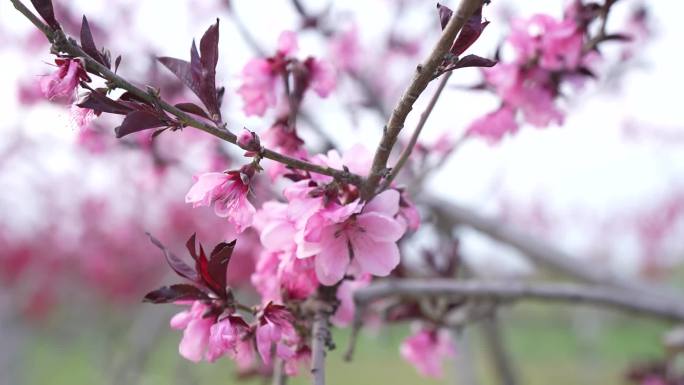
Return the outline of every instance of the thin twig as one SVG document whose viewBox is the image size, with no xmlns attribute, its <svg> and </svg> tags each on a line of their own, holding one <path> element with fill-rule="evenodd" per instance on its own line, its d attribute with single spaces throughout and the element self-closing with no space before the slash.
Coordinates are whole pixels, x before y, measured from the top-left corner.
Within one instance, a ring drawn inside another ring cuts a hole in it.
<svg viewBox="0 0 684 385">
<path fill-rule="evenodd" d="M 399 157 L 396 163 L 382 184 L 379 190 L 383 190 L 389 187 L 409 158 L 417 142 L 419 136 L 442 93 L 452 73 L 453 72 L 449 72 L 442 77 L 438 86 L 428 104 L 423 112 L 417 125 L 409 141 Z"/>
<path fill-rule="evenodd" d="M 361 195 L 365 199 L 371 199 L 381 179 L 386 173 L 387 161 L 399 134 L 403 128 L 406 119 L 416 101 L 432 79 L 438 66 L 444 59 L 459 32 L 467 20 L 475 11 L 478 7 L 482 6 L 482 0 L 462 0 L 458 9 L 447 24 L 433 50 L 423 64 L 417 67 L 412 81 L 401 97 L 385 127 L 382 138 L 376 150 L 368 178 L 362 187 Z"/>
<path fill-rule="evenodd" d="M 176 117 L 183 125 L 196 128 L 219 138 L 227 142 L 237 145 L 237 138 L 235 134 L 227 130 L 224 125 L 218 126 L 200 121 L 174 106 L 161 99 L 157 96 L 138 87 L 129 82 L 95 60 L 82 50 L 74 40 L 69 38 L 60 30 L 54 30 L 42 22 L 27 8 L 18 0 L 10 0 L 16 9 L 23 14 L 44 33 L 55 49 L 75 57 L 79 57 L 84 60 L 88 69 L 93 73 L 105 79 L 112 85 L 127 91 L 136 97 L 153 105 L 157 105 L 165 111 Z M 330 176 L 359 186 L 364 180 L 359 176 L 348 171 L 321 166 L 299 159 L 284 155 L 269 149 L 264 148 L 261 153 L 262 157 L 276 161 L 297 169 Z"/>
</svg>

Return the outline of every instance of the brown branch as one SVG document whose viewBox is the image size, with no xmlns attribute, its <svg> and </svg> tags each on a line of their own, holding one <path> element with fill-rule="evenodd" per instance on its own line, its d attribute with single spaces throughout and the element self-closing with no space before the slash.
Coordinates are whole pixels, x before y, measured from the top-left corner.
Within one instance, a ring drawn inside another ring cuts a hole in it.
<svg viewBox="0 0 684 385">
<path fill-rule="evenodd" d="M 319 286 L 315 297 L 310 299 L 310 308 L 313 319 L 311 335 L 311 363 L 312 385 L 325 385 L 325 366 L 326 350 L 331 350 L 335 348 L 330 329 L 330 317 L 334 312 L 334 303 L 337 301 L 336 296 L 338 285 L 333 286 Z"/>
<path fill-rule="evenodd" d="M 377 300 L 393 297 L 411 298 L 415 299 L 435 297 L 491 301 L 495 303 L 525 300 L 533 300 L 564 303 L 573 305 L 584 304 L 609 307 L 621 311 L 635 313 L 672 322 L 684 322 L 684 302 L 680 299 L 666 300 L 662 297 L 644 293 L 638 293 L 605 286 L 594 285 L 531 283 L 510 281 L 498 282 L 470 280 L 437 279 L 429 280 L 409 279 L 384 280 L 358 290 L 353 294 L 356 307 L 348 348 L 344 360 L 351 360 L 362 323 L 365 307 Z"/>
<path fill-rule="evenodd" d="M 646 294 L 639 294 L 605 286 L 561 283 L 531 283 L 511 281 L 497 282 L 469 280 L 432 279 L 434 280 L 403 279 L 401 280 L 385 280 L 356 291 L 354 297 L 356 304 L 361 307 L 379 299 L 396 296 L 407 298 L 442 297 L 477 299 L 486 299 L 496 301 L 505 301 L 534 300 L 572 304 L 585 304 L 608 307 L 619 311 L 630 312 L 674 322 L 684 321 L 684 301 L 669 301 L 659 297 Z"/>
<path fill-rule="evenodd" d="M 458 9 L 447 24 L 433 50 L 423 64 L 417 67 L 412 82 L 405 91 L 392 113 L 384 130 L 382 138 L 376 150 L 368 179 L 362 187 L 361 195 L 365 199 L 369 199 L 373 196 L 380 181 L 386 173 L 387 161 L 399 134 L 403 128 L 405 121 L 415 102 L 433 78 L 437 67 L 444 59 L 459 32 L 467 20 L 482 3 L 482 0 L 462 0 Z"/>
<path fill-rule="evenodd" d="M 315 385 L 325 385 L 325 375 L 326 339 L 330 339 L 329 320 L 328 321 L 329 316 L 326 312 L 319 310 L 314 314 L 314 318 L 312 332 L 312 364 L 311 368 L 312 378 L 312 383 Z"/>
<path fill-rule="evenodd" d="M 284 367 L 285 362 L 279 358 L 274 359 L 272 379 L 272 385 L 287 385 L 287 376 L 285 372 Z"/>
<path fill-rule="evenodd" d="M 174 106 L 164 101 L 154 94 L 137 87 L 98 62 L 83 51 L 73 39 L 69 38 L 60 30 L 54 30 L 40 21 L 35 15 L 18 0 L 10 0 L 17 10 L 25 16 L 43 32 L 56 50 L 84 60 L 88 69 L 109 82 L 113 86 L 126 90 L 136 97 L 146 102 L 159 107 L 177 118 L 183 125 L 196 128 L 230 143 L 237 145 L 237 138 L 235 134 L 227 130 L 224 125 L 218 126 L 200 121 Z M 299 159 L 284 155 L 269 149 L 264 148 L 261 152 L 262 157 L 282 163 L 294 168 L 333 177 L 359 186 L 363 181 L 361 177 L 348 171 L 321 166 Z"/>
<path fill-rule="evenodd" d="M 502 326 L 495 313 L 492 317 L 483 319 L 480 324 L 485 343 L 493 368 L 498 378 L 498 383 L 502 385 L 516 385 L 520 383 L 517 377 L 517 374 L 512 362 L 510 355 L 505 345 L 502 333 Z"/>
<path fill-rule="evenodd" d="M 433 213 L 452 225 L 465 225 L 487 235 L 493 239 L 513 247 L 528 257 L 535 263 L 541 266 L 587 283 L 603 284 L 632 291 L 645 292 L 665 298 L 671 298 L 671 294 L 663 292 L 660 288 L 656 288 L 637 283 L 629 282 L 619 278 L 603 269 L 599 268 L 594 264 L 583 263 L 579 258 L 556 248 L 552 245 L 539 239 L 526 234 L 493 218 L 487 218 L 467 208 L 432 195 L 426 195 L 424 202 L 431 208 Z"/>
<path fill-rule="evenodd" d="M 427 121 L 442 93 L 452 73 L 453 72 L 447 72 L 442 78 L 438 86 L 425 109 L 421 115 L 418 123 L 409 141 L 399 157 L 396 163 L 382 184 L 379 190 L 383 190 L 387 188 L 397 176 L 401 169 L 408 160 Z"/>
</svg>

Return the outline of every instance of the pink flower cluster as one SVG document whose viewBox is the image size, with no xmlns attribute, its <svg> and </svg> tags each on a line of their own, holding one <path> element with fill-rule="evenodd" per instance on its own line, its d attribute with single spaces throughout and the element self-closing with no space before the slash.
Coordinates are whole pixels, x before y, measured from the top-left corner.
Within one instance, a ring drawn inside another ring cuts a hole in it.
<svg viewBox="0 0 684 385">
<path fill-rule="evenodd" d="M 455 356 L 455 347 L 447 330 L 436 330 L 423 328 L 419 330 L 405 340 L 400 347 L 401 356 L 407 361 L 413 365 L 420 374 L 427 377 L 440 378 L 443 376 L 443 372 L 442 361 L 446 358 Z"/>
<path fill-rule="evenodd" d="M 576 76 L 589 56 L 584 52 L 585 28 L 580 23 L 571 6 L 564 19 L 558 20 L 548 15 L 538 14 L 526 19 L 514 20 L 507 42 L 513 51 L 513 60 L 501 62 L 496 66 L 484 70 L 486 82 L 503 101 L 500 108 L 474 121 L 467 129 L 467 135 L 483 137 L 492 143 L 499 142 L 505 135 L 517 132 L 519 124 L 515 116 L 520 112 L 524 121 L 536 127 L 542 127 L 563 123 L 564 115 L 556 104 L 560 83 L 565 75 Z"/>
<path fill-rule="evenodd" d="M 298 49 L 297 35 L 291 31 L 283 31 L 279 37 L 276 55 L 265 58 L 255 58 L 249 61 L 242 70 L 242 84 L 237 91 L 242 97 L 244 104 L 244 112 L 248 115 L 263 116 L 268 109 L 276 106 L 278 99 L 277 95 L 284 78 L 288 82 L 292 81 L 292 93 L 303 95 L 305 90 L 310 88 L 321 97 L 327 97 L 336 85 L 336 75 L 335 70 L 329 62 L 310 57 L 302 61 L 292 57 Z"/>
<path fill-rule="evenodd" d="M 68 102 L 72 101 L 74 97 L 76 89 L 80 81 L 91 81 L 86 72 L 83 64 L 80 59 L 56 59 L 55 62 L 58 68 L 53 73 L 42 77 L 40 81 L 40 87 L 42 92 L 45 97 L 51 100 L 62 100 Z"/>
<path fill-rule="evenodd" d="M 195 183 L 188 192 L 185 198 L 186 203 L 192 203 L 193 207 L 213 205 L 216 215 L 227 218 L 230 223 L 234 225 L 236 232 L 240 233 L 250 226 L 256 210 L 246 197 L 249 191 L 249 182 L 255 171 L 252 165 L 247 165 L 239 171 L 230 171 L 223 173 L 212 172 L 199 175 L 196 179 Z"/>
<path fill-rule="evenodd" d="M 222 357 L 229 357 L 235 361 L 239 370 L 244 371 L 254 367 L 257 352 L 266 366 L 271 366 L 274 354 L 285 362 L 286 374 L 292 376 L 297 374 L 300 365 L 308 361 L 310 354 L 309 348 L 301 342 L 299 336 L 295 330 L 293 316 L 282 306 L 269 303 L 257 318 L 255 325 L 250 325 L 241 317 L 235 314 L 226 316 L 218 315 L 210 305 L 201 301 L 195 301 L 189 304 L 190 308 L 175 315 L 169 323 L 172 328 L 184 331 L 179 347 L 180 355 L 193 362 L 207 361 L 213 362 Z"/>
</svg>

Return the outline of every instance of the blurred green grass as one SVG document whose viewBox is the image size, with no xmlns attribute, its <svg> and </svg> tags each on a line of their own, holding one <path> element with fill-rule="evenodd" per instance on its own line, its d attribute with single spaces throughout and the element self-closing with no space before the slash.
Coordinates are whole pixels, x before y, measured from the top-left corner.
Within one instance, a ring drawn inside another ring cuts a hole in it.
<svg viewBox="0 0 684 385">
<path fill-rule="evenodd" d="M 624 370 L 632 361 L 659 357 L 662 353 L 660 343 L 661 337 L 667 326 L 653 321 L 582 308 L 570 310 L 555 306 L 531 304 L 518 306 L 505 312 L 500 318 L 508 348 L 523 384 L 539 385 L 602 384 L 624 384 Z M 77 328 L 68 335 L 59 335 L 51 325 L 32 334 L 25 350 L 23 377 L 27 385 L 87 385 L 112 383 L 112 357 L 126 357 L 130 348 L 125 338 L 126 324 L 115 326 Z M 343 362 L 342 356 L 348 341 L 348 331 L 336 331 L 334 337 L 338 348 L 328 354 L 328 376 L 330 385 L 357 384 L 456 384 L 453 362 L 448 362 L 445 378 L 440 381 L 432 381 L 418 376 L 412 367 L 404 363 L 398 353 L 398 346 L 409 331 L 407 325 L 385 328 L 380 334 L 364 333 L 361 337 L 352 363 Z M 194 364 L 181 359 L 176 352 L 180 334 L 169 329 L 159 330 L 161 337 L 148 354 L 137 383 L 145 385 L 196 384 L 263 384 L 263 380 L 235 381 L 229 360 L 222 360 L 213 364 L 206 363 Z M 496 384 L 478 328 L 471 326 L 470 331 L 473 360 L 481 384 Z M 307 384 L 309 378 L 304 374 L 288 383 L 293 384 Z"/>
</svg>

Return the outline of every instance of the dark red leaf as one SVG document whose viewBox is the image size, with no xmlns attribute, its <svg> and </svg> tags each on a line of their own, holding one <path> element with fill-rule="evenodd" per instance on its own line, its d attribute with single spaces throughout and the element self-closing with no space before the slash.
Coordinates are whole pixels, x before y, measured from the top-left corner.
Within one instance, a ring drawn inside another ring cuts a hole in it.
<svg viewBox="0 0 684 385">
<path fill-rule="evenodd" d="M 190 62 L 179 59 L 167 57 L 158 58 L 158 60 L 179 78 L 189 89 L 193 91 L 202 102 L 213 119 L 214 115 L 220 119 L 220 103 L 219 92 L 216 87 L 215 83 L 216 67 L 218 60 L 219 23 L 217 18 L 217 22 L 208 29 L 200 40 L 200 51 L 198 51 L 194 40 L 192 43 L 190 53 Z"/>
<path fill-rule="evenodd" d="M 192 257 L 196 262 L 199 258 L 196 252 L 196 234 L 194 233 L 186 242 L 186 247 Z"/>
<path fill-rule="evenodd" d="M 249 324 L 241 317 L 239 316 L 231 315 L 227 317 L 229 320 L 231 325 L 234 326 L 238 328 L 249 329 Z"/>
<path fill-rule="evenodd" d="M 114 70 L 115 74 L 117 72 L 122 59 L 122 56 L 120 55 L 118 55 L 115 60 L 114 65 Z"/>
<path fill-rule="evenodd" d="M 210 118 L 206 112 L 199 106 L 193 103 L 177 103 L 179 104 L 175 104 L 175 107 L 185 112 L 186 112 L 203 117 L 203 118 L 210 119 Z"/>
<path fill-rule="evenodd" d="M 103 112 L 124 115 L 129 113 L 133 110 L 125 105 L 109 98 L 99 91 L 91 91 L 77 106 L 84 108 L 89 108 L 99 113 Z"/>
<path fill-rule="evenodd" d="M 624 42 L 631 41 L 632 37 L 628 35 L 624 34 L 616 33 L 614 34 L 609 34 L 605 36 L 600 40 L 603 41 L 615 41 Z"/>
<path fill-rule="evenodd" d="M 127 91 L 120 95 L 118 100 L 122 101 L 138 103 L 146 104 L 150 104 L 147 101 Z"/>
<path fill-rule="evenodd" d="M 215 81 L 216 67 L 218 60 L 219 24 L 218 18 L 216 23 L 208 28 L 208 29 L 202 37 L 200 41 L 201 68 L 200 81 L 200 94 L 198 95 L 212 115 L 220 116 L 219 106 Z"/>
<path fill-rule="evenodd" d="M 199 278 L 195 270 L 193 269 L 179 258 L 168 250 L 161 242 L 148 233 L 147 235 L 149 236 L 152 243 L 160 249 L 163 253 L 167 262 L 172 269 L 180 276 L 190 280 L 194 282 L 199 282 Z"/>
<path fill-rule="evenodd" d="M 593 72 L 592 70 L 587 67 L 582 66 L 577 68 L 576 72 L 580 75 L 596 79 L 597 77 Z"/>
<path fill-rule="evenodd" d="M 202 67 L 206 69 L 215 69 L 218 62 L 218 52 L 219 30 L 219 19 L 217 19 L 215 24 L 209 27 L 200 40 L 200 51 Z"/>
<path fill-rule="evenodd" d="M 143 301 L 157 304 L 164 303 L 170 303 L 178 301 L 197 300 L 205 300 L 210 299 L 208 295 L 198 288 L 189 284 L 176 284 L 174 285 L 161 287 L 161 288 L 148 293 L 144 298 Z"/>
<path fill-rule="evenodd" d="M 92 33 L 85 15 L 84 15 L 82 19 L 82 24 L 80 33 L 81 45 L 83 51 L 94 59 L 101 64 L 109 68 L 109 63 L 107 63 L 98 50 L 93 38 Z"/>
<path fill-rule="evenodd" d="M 497 61 L 485 58 L 475 55 L 467 55 L 456 62 L 454 66 L 449 69 L 455 69 L 469 67 L 491 67 L 497 64 Z"/>
<path fill-rule="evenodd" d="M 450 8 L 439 3 L 438 2 L 437 7 L 439 13 L 439 17 L 442 30 L 445 28 L 449 21 L 453 13 L 453 12 Z"/>
<path fill-rule="evenodd" d="M 59 29 L 61 28 L 59 24 L 55 18 L 53 6 L 51 0 L 30 0 L 36 10 L 43 19 L 48 25 L 54 29 Z"/>
<path fill-rule="evenodd" d="M 207 258 L 204 250 L 201 244 L 199 246 L 199 254 L 197 253 L 196 242 L 196 236 L 194 233 L 186 243 L 186 247 L 195 261 L 195 269 L 198 274 L 203 284 L 221 298 L 226 298 L 226 288 L 225 267 L 229 261 L 229 257 L 234 243 L 225 245 L 231 245 L 229 250 L 222 250 L 227 246 L 224 246 L 219 249 L 215 248 L 211 256 L 211 261 Z M 217 271 L 223 267 L 224 274 L 222 278 Z M 214 251 L 219 255 L 214 260 Z M 229 254 L 226 259 L 226 251 Z M 225 261 L 225 265 L 221 264 Z"/>
<path fill-rule="evenodd" d="M 214 281 L 216 281 L 225 294 L 227 268 L 231 258 L 236 242 L 235 240 L 229 243 L 223 242 L 215 246 L 215 247 L 211 254 L 209 259 L 208 272 Z"/>
<path fill-rule="evenodd" d="M 121 125 L 115 128 L 115 134 L 118 139 L 127 135 L 147 129 L 165 126 L 167 123 L 156 114 L 152 112 L 140 110 L 136 110 L 127 114 Z"/>
<path fill-rule="evenodd" d="M 161 63 L 175 75 L 194 93 L 198 95 L 199 93 L 199 81 L 195 81 L 193 77 L 191 69 L 191 65 L 189 62 L 179 59 L 168 57 L 159 57 L 158 60 Z"/>
<path fill-rule="evenodd" d="M 467 21 L 463 27 L 451 48 L 450 52 L 456 56 L 459 56 L 477 40 L 486 26 L 490 23 L 488 22 L 482 22 L 482 7 L 480 7 Z"/>
</svg>

